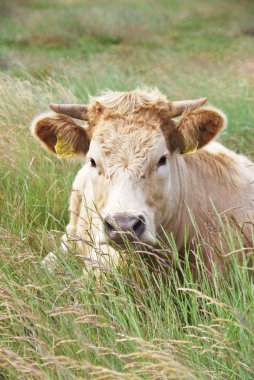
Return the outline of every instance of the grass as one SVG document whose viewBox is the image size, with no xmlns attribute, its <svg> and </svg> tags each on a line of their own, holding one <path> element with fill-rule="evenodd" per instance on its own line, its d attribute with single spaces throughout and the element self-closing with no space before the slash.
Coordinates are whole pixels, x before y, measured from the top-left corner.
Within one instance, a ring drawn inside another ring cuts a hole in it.
<svg viewBox="0 0 254 380">
<path fill-rule="evenodd" d="M 85 102 L 89 93 L 94 94 L 105 88 L 126 90 L 144 84 L 158 87 L 172 99 L 178 99 L 207 96 L 210 102 L 224 111 L 229 117 L 229 127 L 220 138 L 230 148 L 254 158 L 253 108 L 254 72 L 253 16 L 254 4 L 250 1 L 168 1 L 106 1 L 62 0 L 50 1 L 14 0 L 0 2 L 0 48 L 0 155 L 0 378 L 7 379 L 87 379 L 254 379 L 254 330 L 254 287 L 246 262 L 239 264 L 232 253 L 227 259 L 228 268 L 226 277 L 216 272 L 211 279 L 200 262 L 199 280 L 192 278 L 189 268 L 180 264 L 173 240 L 168 243 L 178 270 L 173 266 L 166 280 L 158 271 L 153 276 L 144 264 L 130 252 L 128 271 L 121 272 L 116 267 L 98 284 L 92 275 L 87 281 L 82 276 L 82 260 L 75 254 L 64 254 L 59 249 L 59 240 L 68 222 L 67 210 L 70 187 L 80 163 L 57 160 L 42 151 L 30 136 L 28 126 L 35 115 L 46 110 L 50 101 Z M 49 251 L 54 251 L 58 258 L 57 266 L 51 275 L 40 262 Z M 142 278 L 137 279 L 136 267 L 141 267 Z M 234 252 L 234 247 L 229 245 L 229 252 Z"/>
</svg>

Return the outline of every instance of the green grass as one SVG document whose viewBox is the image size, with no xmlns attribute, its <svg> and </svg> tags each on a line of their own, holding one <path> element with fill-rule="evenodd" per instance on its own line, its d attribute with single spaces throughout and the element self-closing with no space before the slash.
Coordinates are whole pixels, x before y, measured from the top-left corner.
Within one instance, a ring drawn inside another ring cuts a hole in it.
<svg viewBox="0 0 254 380">
<path fill-rule="evenodd" d="M 50 102 L 62 102 L 86 101 L 89 94 L 95 94 L 106 88 L 125 90 L 141 85 L 156 86 L 173 100 L 207 96 L 210 102 L 224 111 L 229 117 L 229 128 L 219 137 L 226 145 L 253 158 L 254 124 L 253 104 L 254 98 L 254 41 L 253 24 L 254 4 L 250 1 L 219 0 L 193 1 L 160 0 L 156 2 L 140 0 L 107 1 L 69 0 L 42 1 L 36 0 L 1 1 L 0 10 L 0 234 L 0 379 L 57 379 L 254 379 L 254 291 L 252 278 L 247 268 L 247 261 L 239 264 L 231 253 L 227 259 L 227 275 L 221 275 L 216 271 L 212 278 L 206 273 L 201 262 L 199 279 L 193 279 L 189 267 L 180 265 L 173 241 L 169 242 L 174 263 L 166 279 L 158 272 L 152 275 L 139 259 L 135 259 L 130 251 L 128 270 L 122 272 L 115 268 L 98 284 L 92 275 L 86 281 L 82 276 L 82 261 L 75 253 L 65 254 L 59 250 L 59 241 L 68 221 L 68 199 L 72 181 L 81 163 L 76 161 L 60 161 L 42 151 L 30 136 L 28 126 L 35 115 L 46 110 Z M 51 275 L 42 265 L 41 260 L 52 250 L 58 257 L 57 267 Z M 141 267 L 141 278 L 137 278 L 136 267 Z M 229 252 L 234 252 L 234 246 L 229 246 Z"/>
</svg>

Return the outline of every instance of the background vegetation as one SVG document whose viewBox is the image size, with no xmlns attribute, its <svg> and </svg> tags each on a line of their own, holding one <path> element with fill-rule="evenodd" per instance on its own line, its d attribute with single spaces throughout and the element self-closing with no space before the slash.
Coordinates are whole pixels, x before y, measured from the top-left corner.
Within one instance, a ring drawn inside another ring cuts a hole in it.
<svg viewBox="0 0 254 380">
<path fill-rule="evenodd" d="M 217 273 L 210 279 L 204 269 L 198 283 L 192 277 L 188 267 L 183 269 L 181 280 L 174 269 L 165 281 L 157 272 L 154 276 L 130 253 L 129 272 L 124 274 L 115 269 L 99 284 L 92 278 L 83 280 L 80 258 L 73 254 L 64 254 L 59 251 L 59 239 L 68 220 L 67 209 L 70 186 L 80 163 L 60 161 L 42 151 L 30 136 L 28 126 L 37 113 L 47 110 L 48 102 L 86 102 L 89 94 L 95 94 L 106 88 L 125 90 L 141 85 L 156 86 L 173 100 L 207 96 L 210 102 L 224 111 L 229 117 L 229 128 L 220 136 L 227 146 L 254 158 L 254 112 L 254 2 L 245 0 L 181 0 L 137 0 L 90 1 L 86 0 L 1 0 L 0 6 L 0 236 L 0 379 L 7 379 L 182 379 L 254 379 L 254 288 L 245 263 L 239 264 L 234 259 L 229 262 L 228 276 L 223 277 Z M 50 274 L 41 264 L 41 259 L 52 250 L 59 258 L 56 269 Z M 138 264 L 142 266 L 143 283 L 134 280 L 133 272 Z M 177 262 L 177 254 L 171 242 L 171 253 Z M 233 257 L 234 247 L 229 245 L 229 258 Z"/>
</svg>

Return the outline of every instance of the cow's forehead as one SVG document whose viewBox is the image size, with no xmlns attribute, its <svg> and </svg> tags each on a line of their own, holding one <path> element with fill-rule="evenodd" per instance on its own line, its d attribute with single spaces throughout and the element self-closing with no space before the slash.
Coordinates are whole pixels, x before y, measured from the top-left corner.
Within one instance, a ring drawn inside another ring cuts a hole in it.
<svg viewBox="0 0 254 380">
<path fill-rule="evenodd" d="M 101 147 L 101 149 L 105 151 L 105 153 L 109 154 L 112 152 L 117 152 L 119 149 L 122 150 L 126 149 L 131 150 L 135 150 L 138 154 L 138 151 L 142 150 L 146 150 L 152 148 L 156 142 L 162 135 L 159 123 L 156 125 L 152 124 L 152 125 L 145 121 L 143 122 L 138 122 L 131 119 L 119 119 L 112 120 L 102 120 L 94 131 L 93 138 Z"/>
<path fill-rule="evenodd" d="M 142 117 L 140 119 L 138 114 L 131 114 L 125 117 L 112 116 L 102 117 L 98 122 L 93 130 L 93 136 L 96 140 L 102 144 L 110 143 L 116 139 L 114 138 L 120 138 L 122 142 L 122 140 L 129 141 L 135 139 L 138 141 L 151 141 L 157 137 L 160 133 L 160 123 L 158 119 L 154 120 L 148 118 Z"/>
<path fill-rule="evenodd" d="M 108 120 L 100 123 L 94 131 L 93 137 L 91 142 L 90 151 L 91 154 L 95 153 L 106 159 L 107 166 L 112 167 L 119 167 L 130 168 L 136 171 L 140 171 L 148 157 L 149 151 L 152 156 L 157 150 L 159 154 L 166 149 L 166 143 L 163 134 L 159 126 L 157 128 L 153 125 L 139 123 L 135 123 L 125 120 L 116 120 L 112 121 Z"/>
</svg>

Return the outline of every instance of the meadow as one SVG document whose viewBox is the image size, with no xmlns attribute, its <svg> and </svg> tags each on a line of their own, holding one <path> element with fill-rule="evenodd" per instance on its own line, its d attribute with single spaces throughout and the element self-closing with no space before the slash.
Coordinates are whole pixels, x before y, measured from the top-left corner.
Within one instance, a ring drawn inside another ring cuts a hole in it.
<svg viewBox="0 0 254 380">
<path fill-rule="evenodd" d="M 254 159 L 254 3 L 250 0 L 195 0 L 191 1 L 163 0 L 95 0 L 1 0 L 0 7 L 0 379 L 117 379 L 254 379 L 254 287 L 251 272 L 254 268 L 247 269 L 248 257 L 254 253 L 252 247 L 241 264 L 236 260 L 233 243 L 228 236 L 227 275 L 222 275 L 216 271 L 212 277 L 208 275 L 200 259 L 199 281 L 193 278 L 189 267 L 181 264 L 171 236 L 167 244 L 179 270 L 172 270 L 167 279 L 159 272 L 151 273 L 130 249 L 130 264 L 124 273 L 116 268 L 103 276 L 100 284 L 92 277 L 84 279 L 82 271 L 82 260 L 75 251 L 64 254 L 59 248 L 60 238 L 68 221 L 68 200 L 72 182 L 81 162 L 56 159 L 43 151 L 30 136 L 29 125 L 36 114 L 47 111 L 49 102 L 86 102 L 89 95 L 99 94 L 102 89 L 127 90 L 144 85 L 158 88 L 173 100 L 204 97 L 227 114 L 230 123 L 219 139 L 227 146 Z M 59 258 L 56 267 L 51 274 L 40 261 L 51 251 Z M 143 274 L 139 282 L 134 275 L 137 265 Z"/>
</svg>

